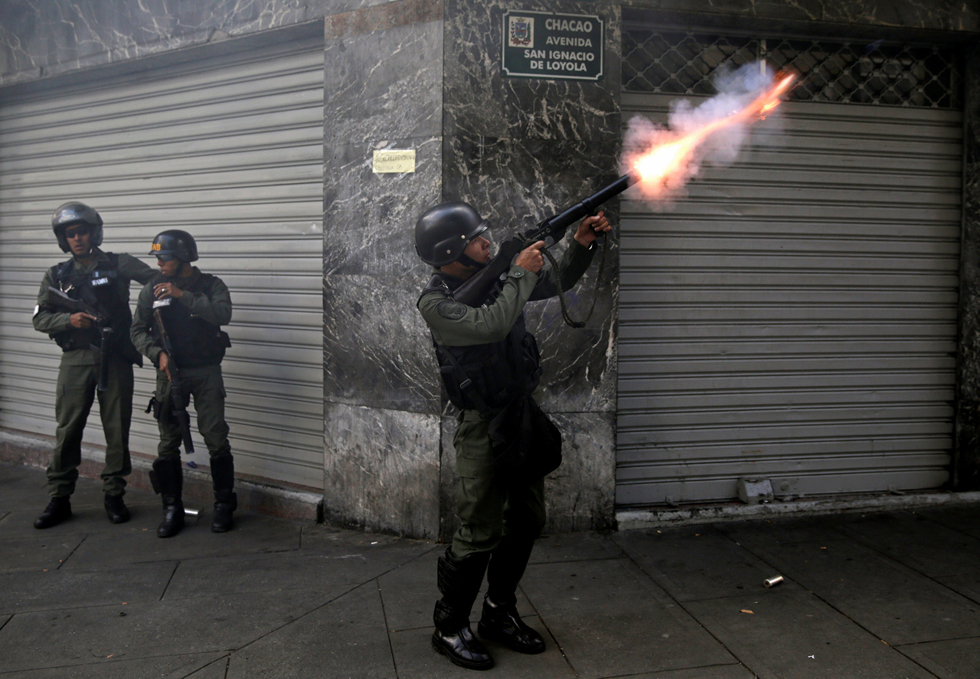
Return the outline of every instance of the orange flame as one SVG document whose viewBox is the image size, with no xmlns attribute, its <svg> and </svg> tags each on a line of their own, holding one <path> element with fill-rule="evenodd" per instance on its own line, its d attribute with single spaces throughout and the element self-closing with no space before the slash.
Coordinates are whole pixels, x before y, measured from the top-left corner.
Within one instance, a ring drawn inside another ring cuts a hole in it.
<svg viewBox="0 0 980 679">
<path fill-rule="evenodd" d="M 707 137 L 720 130 L 738 123 L 748 122 L 754 119 L 763 119 L 781 103 L 781 98 L 795 81 L 797 76 L 793 74 L 788 74 L 746 106 L 724 117 L 710 122 L 697 129 L 682 135 L 675 135 L 673 140 L 660 144 L 641 156 L 634 163 L 634 170 L 640 174 L 642 183 L 665 184 L 678 175 L 685 173 L 695 150 Z"/>
</svg>

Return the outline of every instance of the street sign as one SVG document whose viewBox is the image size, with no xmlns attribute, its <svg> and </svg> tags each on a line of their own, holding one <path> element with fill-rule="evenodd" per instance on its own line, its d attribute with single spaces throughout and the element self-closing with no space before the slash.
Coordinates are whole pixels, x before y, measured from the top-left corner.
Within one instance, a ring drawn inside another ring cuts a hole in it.
<svg viewBox="0 0 980 679">
<path fill-rule="evenodd" d="M 503 14 L 502 71 L 505 76 L 551 79 L 557 78 L 587 80 L 599 80 L 603 74 L 604 22 L 596 15 L 558 14 L 508 10 Z"/>
</svg>

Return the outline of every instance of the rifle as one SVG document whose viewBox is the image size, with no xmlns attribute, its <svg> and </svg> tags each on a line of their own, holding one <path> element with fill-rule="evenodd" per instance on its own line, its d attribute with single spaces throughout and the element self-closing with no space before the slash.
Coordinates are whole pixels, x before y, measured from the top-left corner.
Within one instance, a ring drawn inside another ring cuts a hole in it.
<svg viewBox="0 0 980 679">
<path fill-rule="evenodd" d="M 167 354 L 170 385 L 170 396 L 172 407 L 172 413 L 180 428 L 185 454 L 191 455 L 195 452 L 190 430 L 190 421 L 182 391 L 178 368 L 170 340 L 159 308 L 153 310 L 153 319 L 160 341 L 163 352 Z"/>
<path fill-rule="evenodd" d="M 73 299 L 63 292 L 52 287 L 48 287 L 45 303 L 54 307 L 69 311 L 69 313 L 86 313 L 94 318 L 100 334 L 100 345 L 98 349 L 100 353 L 100 366 L 97 387 L 98 392 L 103 392 L 107 389 L 108 373 L 108 355 L 113 329 L 109 324 L 106 316 L 84 301 Z"/>
<path fill-rule="evenodd" d="M 496 281 L 509 269 L 514 258 L 523 250 L 537 241 L 552 238 L 551 246 L 562 239 L 569 225 L 589 215 L 598 207 L 639 181 L 642 177 L 635 171 L 631 171 L 587 198 L 558 214 L 545 219 L 529 230 L 502 243 L 497 254 L 481 269 L 453 291 L 453 299 L 474 308 L 482 305 Z"/>
</svg>

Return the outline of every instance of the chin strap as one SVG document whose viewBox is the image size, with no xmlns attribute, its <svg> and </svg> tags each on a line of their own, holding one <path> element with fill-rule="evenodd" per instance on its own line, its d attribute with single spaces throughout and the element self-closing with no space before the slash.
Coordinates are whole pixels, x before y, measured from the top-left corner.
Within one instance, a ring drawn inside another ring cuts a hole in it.
<svg viewBox="0 0 980 679">
<path fill-rule="evenodd" d="M 480 263 L 475 260 L 464 254 L 461 254 L 457 261 L 465 266 L 478 268 L 478 270 L 484 268 L 486 265 L 486 263 Z"/>
</svg>

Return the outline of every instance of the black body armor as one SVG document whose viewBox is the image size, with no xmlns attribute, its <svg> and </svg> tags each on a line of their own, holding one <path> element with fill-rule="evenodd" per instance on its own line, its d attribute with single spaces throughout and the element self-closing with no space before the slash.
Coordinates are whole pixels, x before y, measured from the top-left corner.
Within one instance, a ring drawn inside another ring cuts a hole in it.
<svg viewBox="0 0 980 679">
<path fill-rule="evenodd" d="M 77 270 L 73 259 L 52 267 L 51 276 L 56 287 L 73 299 L 83 301 L 108 320 L 108 324 L 112 329 L 109 342 L 111 352 L 124 358 L 134 364 L 141 365 L 142 359 L 130 340 L 130 327 L 132 323 L 132 313 L 128 303 L 128 294 L 124 297 L 120 291 L 121 284 L 118 275 L 118 255 L 107 252 L 108 263 L 89 273 L 82 273 Z M 97 349 L 102 345 L 99 328 L 94 325 L 87 329 L 73 328 L 50 335 L 63 350 L 68 351 L 93 347 Z"/>
<path fill-rule="evenodd" d="M 220 364 L 225 354 L 226 348 L 231 346 L 229 335 L 218 327 L 190 313 L 188 309 L 176 299 L 169 297 L 154 302 L 154 310 L 160 310 L 172 347 L 176 364 L 182 369 Z M 216 278 L 209 274 L 202 273 L 191 287 L 183 289 L 189 293 L 211 295 L 211 287 Z M 158 276 L 151 281 L 151 285 L 172 280 L 166 277 Z M 151 335 L 159 341 L 159 337 L 155 324 L 151 324 Z"/>
<path fill-rule="evenodd" d="M 540 354 L 534 337 L 526 330 L 525 317 L 522 313 L 505 338 L 498 342 L 476 345 L 447 347 L 434 342 L 442 379 L 451 402 L 460 409 L 475 409 L 485 414 L 491 410 L 502 408 L 516 398 L 531 393 L 540 381 Z M 422 293 L 426 294 L 435 290 L 450 292 L 463 281 L 437 272 Z M 492 304 L 502 290 L 502 285 L 498 281 L 483 304 Z"/>
</svg>

